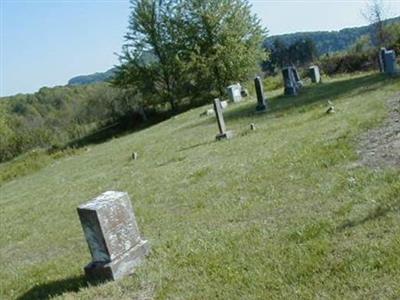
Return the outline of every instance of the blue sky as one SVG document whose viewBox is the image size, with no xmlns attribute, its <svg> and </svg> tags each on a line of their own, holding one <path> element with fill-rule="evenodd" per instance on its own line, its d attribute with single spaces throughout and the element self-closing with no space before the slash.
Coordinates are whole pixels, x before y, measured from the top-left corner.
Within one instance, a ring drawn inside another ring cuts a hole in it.
<svg viewBox="0 0 400 300">
<path fill-rule="evenodd" d="M 105 71 L 119 62 L 115 53 L 120 51 L 127 25 L 130 5 L 128 0 L 0 0 L 0 96 L 12 95 L 18 93 L 36 92 L 42 86 L 64 85 L 73 76 Z M 361 26 L 367 23 L 360 12 L 365 5 L 365 1 L 337 0 L 250 0 L 254 12 L 259 16 L 271 35 L 301 31 L 326 30 L 336 30 L 346 27 Z M 400 0 L 386 1 L 389 16 L 400 16 Z"/>
</svg>

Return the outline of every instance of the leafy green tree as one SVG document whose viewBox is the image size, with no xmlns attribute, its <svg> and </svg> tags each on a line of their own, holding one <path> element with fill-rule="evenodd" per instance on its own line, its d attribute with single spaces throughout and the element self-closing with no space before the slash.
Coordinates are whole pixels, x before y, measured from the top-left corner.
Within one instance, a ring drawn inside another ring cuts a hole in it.
<svg viewBox="0 0 400 300">
<path fill-rule="evenodd" d="M 169 103 L 172 109 L 175 110 L 177 105 L 177 86 L 182 79 L 180 69 L 181 64 L 177 55 L 176 39 L 174 38 L 173 25 L 173 19 L 178 17 L 176 13 L 177 9 L 180 5 L 180 1 L 157 0 L 131 0 L 132 10 L 129 21 L 128 32 L 125 37 L 127 42 L 123 47 L 122 53 L 120 57 L 121 64 L 117 69 L 114 84 L 126 88 L 137 88 L 143 96 L 145 104 L 158 104 Z"/>
<path fill-rule="evenodd" d="M 131 0 L 132 8 L 126 41 L 120 58 L 122 63 L 117 69 L 114 84 L 121 87 L 137 88 L 143 96 L 144 101 L 143 105 L 152 105 L 169 103 L 173 110 L 186 99 L 200 96 L 204 97 L 215 92 L 221 95 L 225 93 L 225 88 L 228 84 L 247 79 L 259 71 L 261 61 L 266 58 L 265 51 L 261 48 L 265 33 L 258 20 L 251 12 L 248 2 L 243 0 L 211 0 L 207 1 L 197 0 Z"/>
<path fill-rule="evenodd" d="M 224 94 L 226 85 L 234 82 L 246 80 L 259 71 L 261 62 L 266 59 L 266 54 L 262 46 L 266 33 L 265 29 L 261 26 L 259 19 L 251 13 L 251 8 L 247 1 L 239 0 L 211 0 L 207 1 L 197 0 L 187 0 L 184 5 L 187 28 L 185 30 L 191 51 L 190 56 L 190 71 L 194 76 L 196 82 L 202 91 L 216 90 L 220 95 Z"/>
</svg>

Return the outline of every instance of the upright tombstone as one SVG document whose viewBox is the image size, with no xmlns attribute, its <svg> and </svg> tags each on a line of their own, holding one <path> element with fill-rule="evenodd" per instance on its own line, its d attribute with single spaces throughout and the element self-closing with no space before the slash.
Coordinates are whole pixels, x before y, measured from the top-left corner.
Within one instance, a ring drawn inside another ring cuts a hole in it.
<svg viewBox="0 0 400 300">
<path fill-rule="evenodd" d="M 282 69 L 282 73 L 284 82 L 284 93 L 285 95 L 296 96 L 298 95 L 298 90 L 299 88 L 295 79 L 293 72 L 292 67 L 286 67 Z"/>
<path fill-rule="evenodd" d="M 265 112 L 267 109 L 267 100 L 265 96 L 264 95 L 263 87 L 261 78 L 258 76 L 254 79 L 256 92 L 257 98 L 257 104 L 256 111 L 261 112 Z"/>
<path fill-rule="evenodd" d="M 238 102 L 242 101 L 242 97 L 241 93 L 242 89 L 241 85 L 238 83 L 236 84 L 234 84 L 227 87 L 228 98 L 229 98 L 231 102 Z"/>
<path fill-rule="evenodd" d="M 226 126 L 223 117 L 222 109 L 221 106 L 220 101 L 217 97 L 215 100 L 214 98 L 214 108 L 217 120 L 217 122 L 219 130 L 219 134 L 216 135 L 216 139 L 218 140 L 225 139 L 229 139 L 233 137 L 233 133 L 232 131 L 228 131 L 226 130 Z"/>
<path fill-rule="evenodd" d="M 385 61 L 384 63 L 385 58 L 386 48 L 381 48 L 379 52 L 378 58 L 379 62 L 379 64 L 380 72 L 383 73 L 385 72 Z"/>
<path fill-rule="evenodd" d="M 298 87 L 299 88 L 303 87 L 303 83 L 298 72 L 297 68 L 293 66 L 291 67 L 294 78 Z"/>
<path fill-rule="evenodd" d="M 321 82 L 321 78 L 320 74 L 319 67 L 315 65 L 313 65 L 309 67 L 309 75 L 313 83 L 319 83 Z"/>
<path fill-rule="evenodd" d="M 397 67 L 396 56 L 394 50 L 389 50 L 391 51 L 386 51 L 385 54 L 383 62 L 384 62 L 385 72 L 386 74 L 393 75 L 397 73 Z"/>
<path fill-rule="evenodd" d="M 92 262 L 87 265 L 84 269 L 86 276 L 97 279 L 106 280 L 116 280 L 134 272 L 134 268 L 138 265 L 149 252 L 149 246 L 148 241 L 141 239 L 129 196 L 124 192 L 108 191 L 88 202 L 79 206 L 77 209 L 85 237 L 87 241 L 92 258 Z"/>
</svg>

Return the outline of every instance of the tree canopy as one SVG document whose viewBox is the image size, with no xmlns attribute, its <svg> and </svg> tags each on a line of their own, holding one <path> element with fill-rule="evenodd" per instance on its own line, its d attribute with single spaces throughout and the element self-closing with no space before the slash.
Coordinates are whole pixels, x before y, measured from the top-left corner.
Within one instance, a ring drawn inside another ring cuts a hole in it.
<svg viewBox="0 0 400 300">
<path fill-rule="evenodd" d="M 118 68 L 114 82 L 117 86 L 135 88 L 142 94 L 145 102 L 153 104 L 162 104 L 169 103 L 173 110 L 186 99 L 190 101 L 200 98 L 207 99 L 213 95 L 221 95 L 225 93 L 225 87 L 231 83 L 247 79 L 259 72 L 260 62 L 266 58 L 266 52 L 261 48 L 266 32 L 262 27 L 258 18 L 252 14 L 248 2 L 244 0 L 211 0 L 207 1 L 197 0 L 131 0 L 132 7 L 126 41 L 120 56 L 121 64 Z"/>
</svg>

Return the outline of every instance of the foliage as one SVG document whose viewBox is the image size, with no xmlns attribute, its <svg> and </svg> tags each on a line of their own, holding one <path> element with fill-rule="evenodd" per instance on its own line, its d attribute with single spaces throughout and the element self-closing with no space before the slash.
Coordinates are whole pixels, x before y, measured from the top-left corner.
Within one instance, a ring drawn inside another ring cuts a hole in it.
<svg viewBox="0 0 400 300">
<path fill-rule="evenodd" d="M 0 102 L 0 162 L 10 159 L 33 148 L 49 148 L 66 144 L 71 140 L 79 138 L 106 124 L 114 122 L 122 116 L 128 115 L 137 109 L 131 100 L 133 97 L 128 91 L 111 88 L 107 83 L 76 87 L 71 86 L 51 88 L 43 88 L 34 94 L 19 95 L 8 97 L 3 97 Z"/>
<path fill-rule="evenodd" d="M 371 41 L 370 35 L 364 35 L 359 38 L 349 49 L 348 51 L 336 53 L 331 55 L 327 55 L 320 57 L 318 63 L 325 74 L 330 75 L 341 73 L 348 73 L 378 69 L 378 50 Z M 387 25 L 383 28 L 385 39 L 385 45 L 387 49 L 394 49 L 399 55 L 400 45 L 400 23 L 394 23 Z"/>
<path fill-rule="evenodd" d="M 275 40 L 278 39 L 282 40 L 285 45 L 293 44 L 295 41 L 309 38 L 314 41 L 316 46 L 318 55 L 324 55 L 328 53 L 347 51 L 354 43 L 357 40 L 362 36 L 369 35 L 375 30 L 372 24 L 367 26 L 352 28 L 346 28 L 339 31 L 329 31 L 307 32 L 301 32 L 281 35 L 268 37 L 264 43 L 265 47 L 270 48 L 272 47 Z M 392 24 L 400 24 L 400 16 L 392 19 L 388 19 L 383 22 L 386 26 Z"/>
<path fill-rule="evenodd" d="M 250 7 L 246 0 L 213 0 L 204 2 L 198 0 L 176 1 L 136 0 L 131 2 L 132 8 L 126 40 L 121 57 L 121 64 L 117 69 L 117 73 L 114 82 L 118 87 L 128 87 L 137 89 L 143 97 L 144 105 L 155 104 L 169 104 L 173 111 L 188 98 L 192 99 L 198 97 L 207 100 L 207 95 L 215 93 L 224 94 L 226 86 L 230 83 L 242 80 L 254 75 L 258 69 L 258 63 L 266 56 L 261 48 L 264 33 L 258 19 L 251 14 Z M 153 58 L 144 62 L 143 55 L 149 55 Z"/>
<path fill-rule="evenodd" d="M 302 40 L 298 40 L 293 43 L 289 45 L 285 45 L 283 41 L 279 38 L 274 40 L 272 47 L 267 49 L 268 52 L 270 52 L 270 59 L 263 64 L 263 69 L 271 74 L 275 73 L 276 68 L 281 68 L 288 65 L 304 66 L 308 64 L 314 60 L 317 56 L 316 48 L 314 42 L 309 38 Z"/>
</svg>

